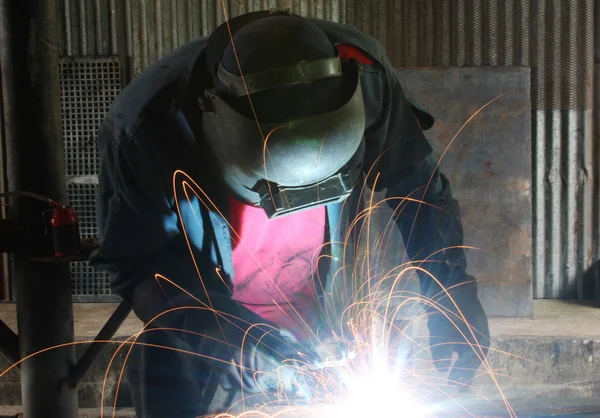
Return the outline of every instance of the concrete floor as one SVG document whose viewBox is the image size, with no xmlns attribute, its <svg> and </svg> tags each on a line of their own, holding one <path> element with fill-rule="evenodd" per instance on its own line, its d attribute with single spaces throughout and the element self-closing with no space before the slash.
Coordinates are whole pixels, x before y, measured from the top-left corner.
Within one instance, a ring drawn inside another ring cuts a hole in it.
<svg viewBox="0 0 600 418">
<path fill-rule="evenodd" d="M 93 408 L 90 409 L 84 408 L 79 410 L 79 418 L 134 418 L 135 414 L 133 410 L 129 409 L 120 409 L 114 410 L 111 408 L 104 409 L 102 416 L 99 409 Z M 22 408 L 19 406 L 0 406 L 0 418 L 9 417 L 22 418 Z"/>
<path fill-rule="evenodd" d="M 526 407 L 520 410 L 515 411 L 517 417 L 522 418 L 571 418 L 575 416 L 583 418 L 600 418 L 600 405 L 587 403 L 575 405 L 572 402 L 565 405 L 560 402 L 555 401 L 550 403 L 546 402 L 542 404 L 538 402 L 531 403 Z M 85 408 L 79 409 L 79 418 L 136 418 L 133 408 L 119 408 L 114 410 L 108 407 L 103 410 L 102 415 L 99 408 Z M 10 417 L 23 418 L 22 413 L 22 408 L 19 406 L 0 406 L 0 418 Z M 476 410 L 470 410 L 468 414 L 462 414 L 474 418 L 511 418 L 508 412 L 503 414 L 499 413 L 480 412 Z M 244 414 L 243 418 L 273 418 L 259 415 Z M 295 418 L 291 415 L 276 415 L 280 418 Z M 307 418 L 303 414 L 301 418 Z M 452 416 L 461 416 L 457 414 Z"/>
<path fill-rule="evenodd" d="M 537 300 L 534 303 L 534 319 L 490 318 L 490 331 L 493 337 L 511 337 L 515 336 L 532 337 L 600 337 L 600 305 L 579 301 Z M 94 338 L 115 309 L 118 304 L 93 304 L 79 303 L 74 305 L 75 336 L 79 339 Z M 0 319 L 16 332 L 17 327 L 16 316 L 16 306 L 12 304 L 0 304 Z M 117 336 L 129 336 L 140 330 L 142 326 L 141 322 L 132 313 L 118 331 Z"/>
<path fill-rule="evenodd" d="M 534 319 L 490 318 L 490 330 L 493 336 L 521 336 L 534 337 L 538 336 L 553 337 L 581 337 L 585 336 L 594 337 L 600 336 L 600 304 L 594 302 L 547 300 L 535 300 L 533 303 Z"/>
</svg>

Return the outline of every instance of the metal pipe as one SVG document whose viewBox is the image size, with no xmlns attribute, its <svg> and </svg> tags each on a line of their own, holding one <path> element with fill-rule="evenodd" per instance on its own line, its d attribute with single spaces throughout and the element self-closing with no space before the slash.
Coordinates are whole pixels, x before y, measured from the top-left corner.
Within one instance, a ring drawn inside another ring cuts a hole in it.
<svg viewBox="0 0 600 418">
<path fill-rule="evenodd" d="M 98 334 L 94 341 L 86 350 L 78 362 L 72 367 L 70 378 L 70 383 L 71 387 L 76 387 L 95 360 L 103 350 L 107 343 L 101 341 L 107 341 L 112 339 L 122 324 L 132 311 L 132 307 L 130 303 L 126 301 L 122 301 L 103 327 Z"/>
<path fill-rule="evenodd" d="M 17 334 L 12 331 L 1 319 L 0 322 L 0 352 L 8 359 L 11 364 L 14 364 L 18 362 L 20 358 L 19 355 L 19 351 L 18 338 Z"/>
<path fill-rule="evenodd" d="M 58 201 L 66 201 L 66 193 L 61 131 L 58 60 L 57 11 L 56 0 L 34 0 L 24 1 L 0 0 L 0 56 L 8 171 L 9 191 L 29 191 L 49 196 Z M 68 264 L 33 261 L 22 255 L 13 255 L 13 268 L 17 308 L 18 335 L 21 358 L 30 357 L 21 364 L 21 387 L 24 415 L 28 418 L 77 418 L 77 391 L 68 385 L 69 372 L 75 361 L 73 318 L 71 284 Z M 43 227 L 40 216 L 47 204 L 31 199 L 14 200 L 10 208 L 12 218 L 15 222 Z"/>
<path fill-rule="evenodd" d="M 0 255 L 0 269 L 1 267 L 0 280 L 1 286 L 0 301 L 4 302 L 8 302 L 12 301 L 10 279 L 10 262 L 8 254 L 4 253 Z"/>
<path fill-rule="evenodd" d="M 1 270 L 0 275 L 0 300 L 3 302 L 11 301 L 10 276 L 9 259 L 7 254 L 2 254 L 0 257 L 0 266 Z M 5 136 L 3 130 L 0 128 L 0 193 L 6 192 L 6 157 Z M 5 205 L 0 205 L 0 220 L 6 219 L 7 214 Z M 0 95 L 0 120 L 2 119 L 3 109 L 3 103 Z M 0 67 L 3 65 L 0 62 Z"/>
</svg>

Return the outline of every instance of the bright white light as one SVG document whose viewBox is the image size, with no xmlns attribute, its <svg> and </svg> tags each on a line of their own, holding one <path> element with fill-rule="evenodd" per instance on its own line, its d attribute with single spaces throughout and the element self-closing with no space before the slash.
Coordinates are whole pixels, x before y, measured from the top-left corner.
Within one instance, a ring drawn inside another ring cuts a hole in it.
<svg viewBox="0 0 600 418">
<path fill-rule="evenodd" d="M 410 384 L 402 380 L 407 378 L 403 373 L 406 354 L 397 347 L 395 355 L 391 355 L 388 345 L 378 343 L 376 338 L 371 348 L 362 353 L 369 353 L 354 363 L 354 367 L 342 367 L 340 373 L 341 393 L 331 399 L 329 405 L 317 409 L 311 417 L 318 418 L 340 417 L 347 418 L 392 417 L 424 418 L 431 417 L 434 410 L 433 405 L 423 404 L 423 400 L 411 389 Z"/>
<path fill-rule="evenodd" d="M 343 377 L 345 393 L 330 405 L 318 409 L 318 413 L 313 417 L 320 418 L 341 417 L 346 418 L 391 417 L 425 418 L 431 416 L 432 409 L 431 405 L 421 405 L 418 398 L 412 394 L 409 386 L 402 383 L 401 379 L 390 370 L 383 367 L 374 367 L 366 373 L 359 373 Z"/>
<path fill-rule="evenodd" d="M 410 390 L 395 379 L 391 379 L 388 374 L 377 373 L 369 376 L 357 376 L 346 399 L 339 404 L 341 409 L 338 416 L 349 418 L 362 418 L 371 416 L 384 417 L 395 417 L 406 416 L 412 418 L 423 418 L 427 416 L 425 408 L 416 404 L 414 397 L 411 397 Z"/>
</svg>

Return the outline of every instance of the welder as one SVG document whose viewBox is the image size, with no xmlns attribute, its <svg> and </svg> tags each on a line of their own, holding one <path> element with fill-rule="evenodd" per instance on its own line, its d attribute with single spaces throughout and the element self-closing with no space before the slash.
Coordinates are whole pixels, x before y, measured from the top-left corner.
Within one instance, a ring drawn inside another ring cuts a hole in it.
<svg viewBox="0 0 600 418">
<path fill-rule="evenodd" d="M 431 147 L 422 132 L 434 124 L 432 116 L 413 100 L 407 99 L 381 44 L 352 27 L 322 20 L 303 18 L 287 12 L 261 11 L 235 17 L 217 28 L 210 36 L 189 42 L 147 68 L 122 91 L 99 128 L 100 175 L 97 205 L 101 247 L 92 256 L 93 265 L 110 273 L 113 292 L 132 303 L 136 315 L 148 326 L 127 366 L 127 376 L 138 417 L 189 417 L 203 415 L 210 408 L 226 408 L 236 401 L 229 391 L 242 387 L 246 396 L 280 388 L 302 397 L 304 388 L 285 360 L 318 361 L 318 339 L 298 333 L 291 318 L 301 314 L 310 332 L 327 336 L 327 323 L 317 306 L 340 258 L 339 243 L 348 243 L 344 226 L 361 211 L 363 184 L 386 194 L 393 209 L 403 205 L 396 218 L 410 258 L 421 261 L 421 292 L 450 317 L 458 310 L 440 286 L 445 287 L 474 331 L 485 355 L 488 339 L 487 319 L 478 298 L 476 280 L 467 274 L 460 215 L 446 176 L 437 170 Z M 467 327 L 454 326 L 436 309 L 430 309 L 428 320 L 434 362 L 443 370 L 455 352 L 464 375 L 457 375 L 458 381 L 469 382 L 482 358 L 464 341 L 473 335 Z M 283 318 L 273 314 L 290 306 Z"/>
</svg>

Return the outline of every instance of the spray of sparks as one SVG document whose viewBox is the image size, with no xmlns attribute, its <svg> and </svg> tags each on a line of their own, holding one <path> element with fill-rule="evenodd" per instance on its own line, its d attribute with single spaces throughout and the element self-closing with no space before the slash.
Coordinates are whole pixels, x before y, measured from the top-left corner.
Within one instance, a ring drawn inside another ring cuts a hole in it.
<svg viewBox="0 0 600 418">
<path fill-rule="evenodd" d="M 337 330 L 326 337 L 330 350 L 322 354 L 319 362 L 296 360 L 282 364 L 281 368 L 294 368 L 295 374 L 307 389 L 302 399 L 292 398 L 283 390 L 266 393 L 258 402 L 255 394 L 245 395 L 241 387 L 241 399 L 232 409 L 216 416 L 220 418 L 265 417 L 300 417 L 323 418 L 327 417 L 404 416 L 415 418 L 438 416 L 453 413 L 471 415 L 454 389 L 439 375 L 427 354 L 428 335 L 422 332 L 423 306 L 436 306 L 434 301 L 426 300 L 408 285 L 418 272 L 428 274 L 420 265 L 427 260 L 413 260 L 396 266 L 383 274 L 372 272 L 381 268 L 392 226 L 391 221 L 377 239 L 372 239 L 374 227 L 371 223 L 372 216 L 388 201 L 376 201 L 375 194 L 371 193 L 368 205 L 348 227 L 366 245 L 354 250 L 355 260 L 352 266 L 346 266 L 333 274 L 334 288 L 339 290 L 325 295 L 329 303 L 321 307 L 332 330 Z M 170 278 L 157 274 L 155 279 L 165 286 L 173 286 L 196 301 L 196 305 L 175 307 L 162 313 L 146 324 L 140 332 L 125 341 L 110 341 L 119 345 L 106 369 L 101 406 L 113 361 L 121 350 L 126 351 L 126 357 L 119 375 L 116 393 L 121 382 L 125 365 L 134 346 L 143 345 L 170 350 L 216 362 L 225 361 L 198 352 L 142 343 L 138 340 L 143 333 L 171 330 L 152 326 L 157 319 L 172 312 L 198 310 L 212 312 L 218 323 L 232 320 L 230 314 L 216 310 L 212 305 L 186 231 L 194 225 L 184 225 L 183 229 L 197 273 L 205 295 L 199 298 L 177 284 L 177 278 Z M 210 211 L 218 211 L 216 206 L 198 184 L 184 172 L 178 170 L 173 177 L 173 190 L 183 189 L 184 196 L 176 196 L 177 210 L 181 214 L 180 203 L 196 199 Z M 43 352 L 71 345 L 93 343 L 87 340 L 49 348 L 25 358 L 1 373 L 0 377 L 27 359 Z M 264 133 L 254 113 L 264 144 L 264 165 L 269 157 L 267 143 L 272 132 Z M 480 373 L 487 374 L 496 383 L 495 372 L 483 356 Z M 283 291 L 279 295 L 290 306 L 296 321 L 305 321 Z M 498 383 L 497 390 L 509 415 L 515 415 Z M 236 359 L 232 359 L 242 373 L 259 373 Z M 488 103 L 469 118 L 449 143 L 448 148 L 464 128 Z M 412 196 L 398 196 L 398 200 L 427 204 Z M 318 340 L 308 323 L 304 323 L 314 342 Z M 322 258 L 320 249 L 315 254 L 315 264 Z M 333 347 L 339 345 L 346 347 L 343 354 Z M 481 347 L 475 344 L 471 348 L 481 354 Z M 227 22 L 227 12 L 223 1 L 223 11 Z M 449 318 L 458 324 L 462 318 Z M 199 223 L 201 214 L 195 213 Z M 231 234 L 240 239 L 235 230 Z M 188 330 L 180 331 L 203 335 Z M 118 403 L 115 395 L 114 406 Z"/>
</svg>

